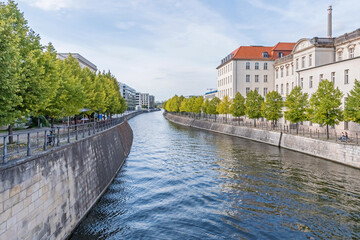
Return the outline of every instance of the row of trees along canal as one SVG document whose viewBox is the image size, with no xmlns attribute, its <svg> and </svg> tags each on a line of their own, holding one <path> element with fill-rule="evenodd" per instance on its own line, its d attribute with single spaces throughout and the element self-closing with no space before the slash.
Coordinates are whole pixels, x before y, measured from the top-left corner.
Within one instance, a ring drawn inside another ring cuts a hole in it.
<svg viewBox="0 0 360 240">
<path fill-rule="evenodd" d="M 82 109 L 90 109 L 83 114 L 95 116 L 94 112 L 110 115 L 124 112 L 127 107 L 125 101 L 121 96 L 116 78 L 109 72 L 102 72 L 94 73 L 87 68 L 81 68 L 77 60 L 70 56 L 64 60 L 57 59 L 57 54 L 51 42 L 46 46 L 41 46 L 39 35 L 29 28 L 26 20 L 13 1 L 6 3 L 0 3 L 0 13 L 2 17 L 0 24 L 0 97 L 0 126 L 9 126 L 9 135 L 12 134 L 12 127 L 16 120 L 31 117 L 46 116 L 51 122 L 53 127 L 54 119 L 78 115 Z M 13 138 L 9 138 L 11 143 Z"/>
<path fill-rule="evenodd" d="M 276 91 L 269 92 L 264 98 L 255 90 L 249 92 L 245 99 L 240 93 L 236 93 L 235 98 L 231 100 L 226 96 L 221 100 L 216 97 L 210 100 L 204 100 L 203 96 L 197 97 L 186 98 L 176 95 L 164 103 L 164 109 L 169 112 L 185 112 L 195 114 L 203 113 L 208 115 L 231 114 L 235 117 L 247 116 L 249 119 L 253 119 L 256 127 L 256 120 L 263 117 L 272 122 L 273 127 L 276 123 L 284 115 L 285 119 L 295 124 L 297 132 L 299 128 L 299 122 L 306 121 L 310 121 L 327 126 L 327 138 L 329 138 L 329 126 L 333 126 L 344 120 L 360 123 L 360 83 L 355 79 L 355 86 L 345 100 L 345 106 L 344 111 L 341 106 L 343 94 L 338 88 L 335 88 L 333 82 L 324 79 L 320 83 L 317 91 L 309 98 L 308 93 L 303 93 L 300 86 L 294 87 L 284 101 L 280 94 Z"/>
</svg>

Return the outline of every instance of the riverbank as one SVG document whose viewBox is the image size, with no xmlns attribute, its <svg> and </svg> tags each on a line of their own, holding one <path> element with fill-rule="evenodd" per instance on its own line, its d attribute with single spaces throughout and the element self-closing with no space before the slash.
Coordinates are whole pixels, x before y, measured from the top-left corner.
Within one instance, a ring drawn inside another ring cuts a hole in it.
<svg viewBox="0 0 360 240">
<path fill-rule="evenodd" d="M 340 143 L 336 143 L 294 135 L 288 134 L 281 132 L 275 132 L 267 130 L 250 128 L 249 127 L 229 125 L 227 124 L 194 119 L 175 115 L 170 113 L 164 112 L 164 117 L 171 122 L 181 125 L 205 130 L 229 135 L 264 143 L 292 150 L 317 157 L 318 157 L 360 169 L 360 147 L 355 145 L 348 145 Z"/>
<path fill-rule="evenodd" d="M 0 239 L 26 239 L 66 239 L 106 190 L 124 163 L 126 158 L 130 152 L 133 140 L 133 133 L 129 123 L 126 121 L 79 140 L 24 158 L 12 161 L 0 165 Z M 125 116 L 125 120 L 135 117 L 144 112 L 134 112 Z"/>
</svg>

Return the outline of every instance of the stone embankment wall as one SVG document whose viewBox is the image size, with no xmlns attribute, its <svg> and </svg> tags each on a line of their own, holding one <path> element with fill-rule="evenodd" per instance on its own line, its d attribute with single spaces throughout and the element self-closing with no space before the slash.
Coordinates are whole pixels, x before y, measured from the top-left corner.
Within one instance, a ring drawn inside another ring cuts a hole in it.
<svg viewBox="0 0 360 240">
<path fill-rule="evenodd" d="M 133 133 L 128 123 L 126 122 L 98 134 L 25 159 L 9 163 L 0 167 L 0 176 L 1 180 L 0 191 L 0 239 L 65 239 L 101 196 L 118 172 L 130 151 L 133 138 Z M 136 116 L 138 112 L 126 117 L 129 118 Z"/>
<path fill-rule="evenodd" d="M 331 142 L 308 138 L 300 136 L 258 129 L 251 128 L 240 126 L 236 126 L 200 120 L 196 120 L 167 113 L 163 113 L 166 119 L 177 124 L 211 131 L 248 139 L 269 144 L 304 153 L 310 155 L 322 158 L 357 168 L 360 168 L 360 146 Z"/>
</svg>

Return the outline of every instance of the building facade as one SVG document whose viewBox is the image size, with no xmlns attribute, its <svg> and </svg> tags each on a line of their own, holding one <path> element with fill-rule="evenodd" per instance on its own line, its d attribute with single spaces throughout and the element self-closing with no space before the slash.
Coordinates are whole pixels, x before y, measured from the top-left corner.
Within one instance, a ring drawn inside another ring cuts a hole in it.
<svg viewBox="0 0 360 240">
<path fill-rule="evenodd" d="M 141 96 L 142 106 L 146 106 L 149 107 L 149 93 L 142 93 Z"/>
<path fill-rule="evenodd" d="M 140 92 L 136 92 L 136 106 L 140 106 L 141 109 L 142 103 L 142 94 Z"/>
<path fill-rule="evenodd" d="M 122 96 L 125 100 L 127 104 L 128 108 L 127 110 L 135 110 L 136 104 L 136 90 L 132 88 L 124 83 L 119 83 L 120 88 L 120 92 Z"/>
<path fill-rule="evenodd" d="M 81 68 L 85 68 L 86 67 L 92 71 L 92 72 L 96 72 L 97 70 L 97 66 L 79 54 L 79 53 L 58 53 L 57 56 L 59 59 L 63 60 L 69 57 L 70 54 L 71 54 L 71 56 L 75 58 L 79 63 Z"/>
<path fill-rule="evenodd" d="M 218 89 L 217 96 L 222 99 L 225 96 L 229 96 L 230 99 L 234 98 L 236 93 L 239 92 L 244 96 L 252 90 L 257 90 L 262 96 L 266 96 L 266 94 L 274 89 L 274 69 L 273 65 L 276 59 L 290 54 L 295 43 L 284 43 L 280 42 L 273 47 L 253 46 L 241 46 L 226 57 L 221 60 L 221 64 L 217 68 L 218 78 Z"/>
<path fill-rule="evenodd" d="M 149 108 L 151 109 L 155 108 L 155 97 L 153 95 L 149 95 Z"/>
</svg>

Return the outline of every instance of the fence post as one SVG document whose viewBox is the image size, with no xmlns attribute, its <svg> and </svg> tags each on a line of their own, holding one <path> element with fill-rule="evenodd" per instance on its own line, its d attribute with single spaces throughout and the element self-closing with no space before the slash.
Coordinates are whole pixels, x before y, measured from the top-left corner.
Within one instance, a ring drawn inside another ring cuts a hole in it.
<svg viewBox="0 0 360 240">
<path fill-rule="evenodd" d="M 7 136 L 4 136 L 3 139 L 3 163 L 7 163 Z"/>
<path fill-rule="evenodd" d="M 310 128 L 310 138 L 312 138 L 312 130 Z"/>
<path fill-rule="evenodd" d="M 60 129 L 58 126 L 57 131 L 57 146 L 60 146 Z"/>
<path fill-rule="evenodd" d="M 27 156 L 31 156 L 31 152 L 30 139 L 30 133 L 27 133 Z"/>
<path fill-rule="evenodd" d="M 335 139 L 337 143 L 337 132 L 335 130 Z"/>
<path fill-rule="evenodd" d="M 82 138 L 85 138 L 85 122 L 82 126 Z"/>
<path fill-rule="evenodd" d="M 77 126 L 75 130 L 76 132 L 76 140 L 78 140 L 78 128 Z"/>
<path fill-rule="evenodd" d="M 68 143 L 70 143 L 70 127 L 69 126 L 67 127 L 68 131 L 67 130 L 68 134 L 66 135 L 68 135 L 67 140 Z"/>
<path fill-rule="evenodd" d="M 44 145 L 43 148 L 45 152 L 47 149 L 47 130 L 45 130 L 44 135 Z"/>
<path fill-rule="evenodd" d="M 20 151 L 20 143 L 19 134 L 17 134 L 17 153 L 21 152 Z"/>
<path fill-rule="evenodd" d="M 303 137 L 304 135 L 304 128 L 302 129 L 303 131 Z"/>
<path fill-rule="evenodd" d="M 356 143 L 358 146 L 358 133 L 356 133 Z"/>
</svg>

